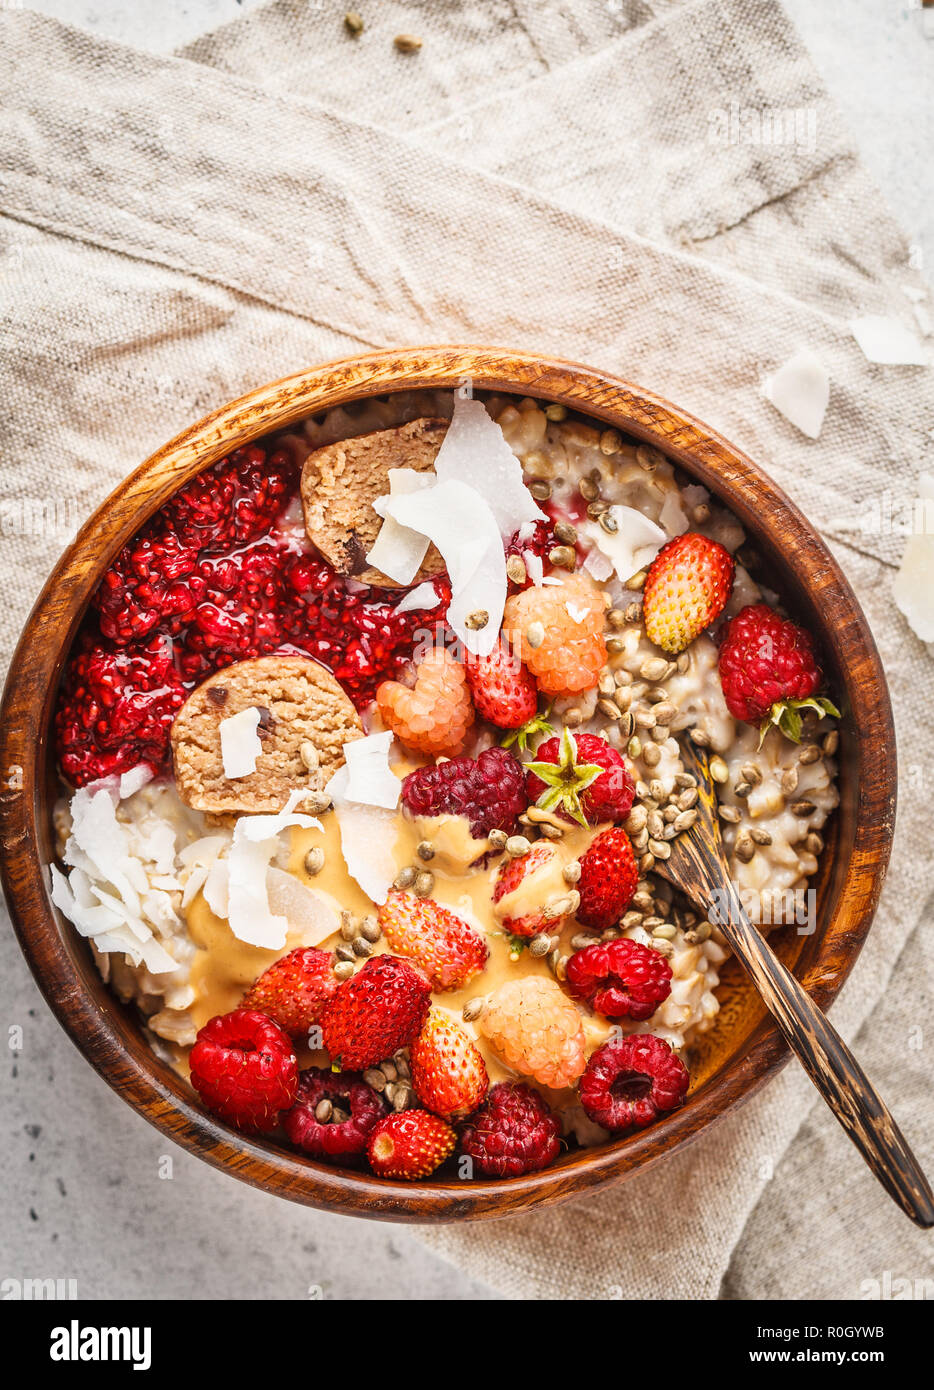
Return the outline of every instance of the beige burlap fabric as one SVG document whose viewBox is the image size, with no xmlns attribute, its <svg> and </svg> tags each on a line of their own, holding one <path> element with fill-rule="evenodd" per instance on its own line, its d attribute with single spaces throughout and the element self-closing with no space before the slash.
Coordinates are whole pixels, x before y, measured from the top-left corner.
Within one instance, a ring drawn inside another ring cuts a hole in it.
<svg viewBox="0 0 934 1390">
<path fill-rule="evenodd" d="M 338 6 L 281 0 L 198 42 L 177 59 L 154 59 L 22 12 L 1 15 L 4 105 L 0 184 L 0 289 L 4 298 L 2 632 L 7 651 L 68 530 L 138 460 L 193 418 L 260 382 L 360 346 L 481 340 L 577 357 L 645 383 L 707 419 L 764 464 L 826 534 L 864 604 L 889 672 L 901 745 L 903 781 L 896 852 L 874 932 L 833 1015 L 878 1077 L 923 1157 L 934 1159 L 929 1052 L 922 1047 L 927 969 L 918 929 L 930 911 L 931 845 L 927 826 L 932 739 L 922 716 L 932 662 L 891 604 L 891 580 L 903 541 L 897 523 L 934 432 L 934 394 L 928 369 L 869 366 L 851 337 L 848 319 L 869 312 L 911 318 L 904 288 L 922 292 L 905 242 L 879 202 L 780 6 L 731 0 L 440 3 L 382 3 L 360 41 L 344 36 Z M 929 1246 L 888 1204 L 794 1068 L 682 1155 L 620 1189 L 564 1208 L 481 1227 L 424 1232 L 434 1247 L 511 1297 L 716 1297 L 721 1287 L 738 1296 L 858 1297 L 866 1280 L 928 1274 Z M 759 379 L 805 344 L 818 353 L 833 377 L 830 406 L 820 441 L 807 442 L 760 397 Z M 390 37 L 404 28 L 426 40 L 416 59 L 396 54 Z M 781 143 L 764 141 L 776 114 L 784 123 Z"/>
</svg>

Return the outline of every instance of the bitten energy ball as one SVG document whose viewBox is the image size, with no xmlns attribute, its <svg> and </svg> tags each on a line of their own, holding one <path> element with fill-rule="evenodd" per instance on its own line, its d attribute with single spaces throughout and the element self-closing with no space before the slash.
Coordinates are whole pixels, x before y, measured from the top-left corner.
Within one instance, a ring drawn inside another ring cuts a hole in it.
<svg viewBox="0 0 934 1390">
<path fill-rule="evenodd" d="M 281 811 L 291 792 L 312 778 L 318 788 L 344 763 L 343 744 L 363 735 L 363 727 L 353 705 L 329 671 L 309 658 L 271 656 L 228 666 L 201 684 L 186 701 L 172 725 L 171 740 L 176 782 L 181 800 L 196 809 L 212 813 Z M 232 778 L 224 770 L 221 723 L 250 708 L 260 711 L 255 732 L 261 746 L 253 772 Z"/>
<path fill-rule="evenodd" d="M 390 492 L 390 469 L 403 468 L 426 473 L 431 470 L 447 429 L 447 421 L 421 418 L 393 428 L 339 441 L 312 451 L 304 462 L 301 481 L 301 494 L 308 537 L 339 573 L 350 574 L 370 585 L 394 587 L 396 583 L 366 563 L 366 556 L 376 541 L 382 522 L 371 504 L 378 498 Z M 428 552 L 417 577 L 423 579 L 442 571 L 445 565 L 433 546 Z"/>
</svg>

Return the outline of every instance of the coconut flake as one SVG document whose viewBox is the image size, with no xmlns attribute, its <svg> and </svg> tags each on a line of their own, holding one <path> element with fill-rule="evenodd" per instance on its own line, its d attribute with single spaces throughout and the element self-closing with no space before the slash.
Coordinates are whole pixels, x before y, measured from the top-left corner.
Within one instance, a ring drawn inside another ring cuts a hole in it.
<svg viewBox="0 0 934 1390">
<path fill-rule="evenodd" d="M 433 487 L 410 495 L 381 497 L 374 504 L 375 510 L 384 517 L 391 516 L 401 524 L 429 538 L 443 557 L 453 587 L 447 615 L 449 624 L 468 650 L 478 655 L 488 655 L 497 642 L 506 598 L 505 556 L 496 518 L 484 498 L 473 488 L 458 480 L 445 480 Z M 479 613 L 487 615 L 483 627 L 467 626 L 467 619 Z"/>
<path fill-rule="evenodd" d="M 542 587 L 544 576 L 544 567 L 542 558 L 536 551 L 526 550 L 522 553 L 527 572 L 535 587 Z"/>
<path fill-rule="evenodd" d="M 806 348 L 801 348 L 783 366 L 762 382 L 762 394 L 792 425 L 809 438 L 818 439 L 829 400 L 830 380 L 828 372 L 813 352 Z"/>
<path fill-rule="evenodd" d="M 142 763 L 120 775 L 118 795 L 121 801 L 129 798 L 152 780 L 154 775 L 153 769 L 147 763 Z"/>
<path fill-rule="evenodd" d="M 608 513 L 616 523 L 616 530 L 610 533 L 602 526 L 592 522 L 583 523 L 580 529 L 612 563 L 618 577 L 624 582 L 650 563 L 667 539 L 666 532 L 638 510 L 617 504 L 608 508 Z"/>
<path fill-rule="evenodd" d="M 129 854 L 127 828 L 116 819 L 114 793 L 105 789 L 92 791 L 85 787 L 76 792 L 70 806 L 72 824 L 71 835 L 64 848 L 63 859 L 67 864 L 84 868 L 96 880 L 111 884 L 135 917 L 141 912 L 139 894 L 148 890 L 148 881 L 142 864 Z"/>
<path fill-rule="evenodd" d="M 441 601 L 441 597 L 432 582 L 423 582 L 407 593 L 394 608 L 394 613 L 401 615 L 412 611 L 429 610 L 438 606 Z"/>
<path fill-rule="evenodd" d="M 348 776 L 342 794 L 349 802 L 392 810 L 397 807 L 401 790 L 401 783 L 389 765 L 389 753 L 393 738 L 391 731 L 366 736 L 342 745 Z"/>
<path fill-rule="evenodd" d="M 229 844 L 230 838 L 229 834 L 215 834 L 201 837 L 182 849 L 178 855 L 179 862 L 183 867 L 201 866 L 210 867 L 224 848 Z"/>
<path fill-rule="evenodd" d="M 494 516 L 501 538 L 509 539 L 524 525 L 547 519 L 524 483 L 521 463 L 508 444 L 499 425 L 491 418 L 482 402 L 476 399 L 457 396 L 451 421 L 434 464 L 435 473 L 440 483 L 469 481 L 469 486 L 481 496 Z"/>
<path fill-rule="evenodd" d="M 339 916 L 320 894 L 291 873 L 275 867 L 270 867 L 267 873 L 267 890 L 270 909 L 275 913 L 285 917 L 291 930 L 301 934 L 303 946 L 316 946 L 338 931 L 340 924 Z"/>
<path fill-rule="evenodd" d="M 296 827 L 321 829 L 321 823 L 316 818 L 295 812 L 295 806 L 311 794 L 310 790 L 299 789 L 291 794 L 280 813 L 242 816 L 237 820 L 227 858 L 227 920 L 235 936 L 248 944 L 268 949 L 280 949 L 285 944 L 288 927 L 287 919 L 271 910 L 268 896 L 267 877 L 271 859 L 278 848 L 278 836 L 287 828 Z"/>
<path fill-rule="evenodd" d="M 252 706 L 220 721 L 219 725 L 222 759 L 225 778 L 236 779 L 255 773 L 257 760 L 262 751 L 262 744 L 257 733 L 261 718 L 259 707 Z"/>
<path fill-rule="evenodd" d="M 76 928 L 81 935 L 90 938 L 99 952 L 115 951 L 129 956 L 135 966 L 142 964 L 153 974 L 167 973 L 177 969 L 177 963 L 140 922 L 131 927 L 124 918 L 130 916 L 122 901 L 93 887 L 82 870 L 74 869 L 68 879 L 53 863 L 49 866 L 52 902 Z M 100 902 L 97 906 L 89 905 L 98 895 L 109 898 L 109 903 Z"/>
<path fill-rule="evenodd" d="M 872 315 L 852 320 L 849 326 L 861 350 L 868 361 L 876 364 L 925 366 L 929 365 L 927 352 L 913 331 L 900 320 L 884 316 Z"/>
<path fill-rule="evenodd" d="M 594 548 L 588 551 L 583 561 L 582 567 L 598 582 L 603 582 L 609 579 L 614 573 L 613 563 L 598 549 Z"/>
<path fill-rule="evenodd" d="M 397 522 L 393 517 L 385 517 L 373 546 L 366 556 L 368 563 L 396 582 L 407 586 L 412 582 L 423 562 L 430 544 L 426 536 Z M 404 468 L 388 469 L 389 497 L 406 496 L 433 486 L 437 480 L 433 473 Z"/>
<path fill-rule="evenodd" d="M 326 788 L 332 799 L 340 832 L 342 853 L 349 873 L 372 901 L 379 905 L 386 900 L 397 872 L 395 854 L 398 829 L 396 814 L 384 808 L 365 805 L 351 801 L 346 796 L 351 773 L 346 765 L 334 773 Z"/>
<path fill-rule="evenodd" d="M 900 567 L 894 581 L 893 592 L 896 605 L 906 618 L 913 630 L 922 641 L 934 643 L 934 474 L 921 473 L 917 487 L 918 500 L 913 510 L 913 528 L 907 542 Z"/>
<path fill-rule="evenodd" d="M 219 858 L 211 866 L 203 885 L 203 896 L 210 909 L 215 916 L 224 919 L 228 918 L 229 904 L 229 891 L 228 864 L 226 859 Z"/>
<path fill-rule="evenodd" d="M 671 490 L 666 493 L 665 499 L 659 517 L 659 521 L 667 536 L 672 537 L 682 534 L 688 530 L 689 520 L 684 508 L 680 494 L 677 490 Z"/>
</svg>

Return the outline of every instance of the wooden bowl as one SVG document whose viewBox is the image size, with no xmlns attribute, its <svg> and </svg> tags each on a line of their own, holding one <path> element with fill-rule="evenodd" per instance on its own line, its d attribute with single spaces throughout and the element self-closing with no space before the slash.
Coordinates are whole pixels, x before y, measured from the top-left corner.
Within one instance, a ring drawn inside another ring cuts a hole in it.
<svg viewBox="0 0 934 1390">
<path fill-rule="evenodd" d="M 894 822 L 896 771 L 892 718 L 884 674 L 864 615 L 835 561 L 811 526 L 764 472 L 707 427 L 659 397 L 584 366 L 494 349 L 444 347 L 379 352 L 316 367 L 263 387 L 213 413 L 156 452 L 107 498 L 60 560 L 35 605 L 14 655 L 0 715 L 0 839 L 5 890 L 23 951 L 50 1006 L 81 1051 L 107 1082 L 158 1129 L 207 1161 L 257 1186 L 305 1204 L 378 1218 L 420 1222 L 495 1217 L 570 1198 L 621 1180 L 702 1133 L 708 1124 L 753 1093 L 787 1058 L 787 1050 L 756 995 L 732 962 L 725 967 L 718 1022 L 694 1050 L 692 1089 L 685 1106 L 644 1131 L 597 1148 L 568 1152 L 546 1171 L 511 1180 L 395 1182 L 323 1166 L 269 1141 L 241 1136 L 205 1112 L 183 1080 L 152 1054 L 133 1009 L 123 1007 L 100 978 L 87 945 L 50 904 L 47 866 L 53 857 L 51 811 L 55 785 L 50 722 L 62 665 L 89 599 L 117 550 L 179 486 L 237 446 L 337 405 L 402 389 L 451 388 L 468 378 L 475 388 L 553 400 L 657 446 L 725 503 L 747 529 L 784 598 L 819 639 L 834 694 L 842 709 L 839 812 L 832 819 L 817 884 L 817 929 L 811 936 L 776 931 L 771 942 L 822 1007 L 830 1005 L 855 960 L 872 920 L 889 856 Z"/>
</svg>

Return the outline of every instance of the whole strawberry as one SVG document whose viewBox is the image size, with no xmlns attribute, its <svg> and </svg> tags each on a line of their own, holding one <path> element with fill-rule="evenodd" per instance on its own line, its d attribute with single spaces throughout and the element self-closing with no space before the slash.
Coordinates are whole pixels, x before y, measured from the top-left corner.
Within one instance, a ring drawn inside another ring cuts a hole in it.
<svg viewBox="0 0 934 1390">
<path fill-rule="evenodd" d="M 290 1040 L 278 1024 L 261 1012 L 239 1009 L 227 1014 L 215 1016 L 200 1029 L 189 1055 L 191 1083 L 209 1110 L 242 1130 L 265 1132 L 275 1128 L 280 1112 L 291 1106 L 295 1097 L 298 1079 L 297 1061 Z"/>
<path fill-rule="evenodd" d="M 561 1125 L 539 1092 L 522 1082 L 500 1082 L 491 1089 L 486 1100 L 468 1120 L 461 1132 L 461 1151 L 470 1158 L 477 1173 L 492 1177 L 515 1177 L 543 1169 L 554 1160 L 560 1149 Z"/>
<path fill-rule="evenodd" d="M 544 810 L 553 810 L 561 817 L 586 826 L 606 821 L 624 820 L 630 812 L 635 794 L 635 784 L 621 755 L 598 735 L 584 733 L 575 736 L 566 727 L 560 737 L 551 738 L 539 745 L 533 761 L 527 764 L 526 789 L 528 800 Z"/>
<path fill-rule="evenodd" d="M 515 832 L 519 817 L 527 808 L 523 767 L 519 761 L 503 747 L 485 749 L 477 758 L 463 756 L 417 769 L 403 778 L 401 796 L 404 809 L 411 817 L 430 817 L 442 815 L 461 815 L 468 820 L 471 833 L 476 838 L 485 838 L 493 828 L 503 830 L 507 835 Z"/>
<path fill-rule="evenodd" d="M 409 1180 L 414 1180 L 428 1176 L 452 1153 L 456 1142 L 455 1132 L 444 1120 L 426 1110 L 412 1110 L 389 1116 L 378 1124 L 370 1134 L 367 1150 L 370 1166 L 378 1176 Z"/>
<path fill-rule="evenodd" d="M 426 978 L 407 962 L 393 955 L 381 954 L 368 960 L 359 972 L 342 984 L 325 1007 L 320 1019 L 324 1046 L 331 1058 L 343 1070 L 359 1071 L 371 1066 L 411 1042 L 419 1031 L 427 1015 L 430 1003 L 430 990 Z"/>
<path fill-rule="evenodd" d="M 735 566 L 732 556 L 722 545 L 697 533 L 687 532 L 670 541 L 659 551 L 649 569 L 643 591 L 643 609 L 646 634 L 654 644 L 673 654 L 679 653 L 719 616 L 728 600 L 732 589 Z"/>
<path fill-rule="evenodd" d="M 639 873 L 631 841 L 624 829 L 611 827 L 596 836 L 580 861 L 581 872 L 576 888 L 581 898 L 576 914 L 578 921 L 584 925 L 602 930 L 616 925 L 628 907 L 636 890 Z"/>
<path fill-rule="evenodd" d="M 307 1037 L 309 1030 L 318 1020 L 323 1007 L 336 991 L 339 983 L 333 972 L 331 953 L 311 948 L 297 948 L 277 961 L 259 976 L 243 998 L 241 1008 L 257 1010 L 275 1020 L 292 1038 Z"/>
<path fill-rule="evenodd" d="M 553 842 L 542 840 L 534 843 L 526 854 L 513 858 L 505 858 L 501 863 L 493 884 L 492 898 L 495 915 L 509 935 L 530 938 L 543 931 L 558 932 L 572 909 L 569 899 L 569 889 L 562 877 L 563 860 Z"/>
<path fill-rule="evenodd" d="M 537 714 L 538 690 L 534 679 L 516 654 L 501 641 L 488 656 L 480 656 L 467 652 L 464 657 L 467 679 L 475 707 L 480 716 L 501 729 L 519 729 Z"/>
<path fill-rule="evenodd" d="M 612 941 L 595 943 L 575 952 L 567 963 L 567 987 L 572 997 L 588 1002 L 596 1012 L 610 1019 L 630 1018 L 636 1021 L 643 1021 L 651 1017 L 670 993 L 672 974 L 668 961 L 655 949 L 630 939 L 623 938 Z"/>
<path fill-rule="evenodd" d="M 484 968 L 490 951 L 487 944 L 470 925 L 446 907 L 432 899 L 422 899 L 403 891 L 391 890 L 379 911 L 378 920 L 386 941 L 392 950 L 416 962 L 435 990 L 459 990 Z M 394 1049 L 389 1048 L 379 1055 L 384 1056 Z"/>
<path fill-rule="evenodd" d="M 410 1048 L 410 1067 L 412 1084 L 419 1099 L 426 1108 L 446 1119 L 460 1118 L 477 1108 L 487 1093 L 489 1082 L 486 1066 L 481 1055 L 472 1040 L 457 1022 L 441 1010 L 432 1008 L 422 1029 Z"/>
<path fill-rule="evenodd" d="M 822 717 L 826 713 L 839 718 L 839 710 L 826 698 L 814 698 L 822 679 L 811 636 L 804 628 L 786 619 L 764 604 L 746 606 L 727 625 L 720 648 L 719 671 L 725 700 L 730 713 L 743 722 L 760 725 L 763 736 L 771 724 L 776 724 L 792 741 L 799 742 L 801 737 L 801 708 L 812 708 Z"/>
</svg>

